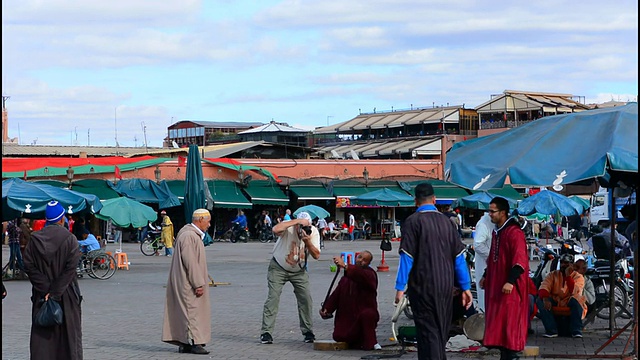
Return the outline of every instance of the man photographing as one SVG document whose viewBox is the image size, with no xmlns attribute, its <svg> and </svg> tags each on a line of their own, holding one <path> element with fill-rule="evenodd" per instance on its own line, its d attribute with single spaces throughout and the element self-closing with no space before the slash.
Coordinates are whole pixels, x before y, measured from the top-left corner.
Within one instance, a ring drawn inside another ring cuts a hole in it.
<svg viewBox="0 0 640 360">
<path fill-rule="evenodd" d="M 273 257 L 270 262 L 267 275 L 268 285 L 268 295 L 264 305 L 260 339 L 262 344 L 269 344 L 273 342 L 272 334 L 278 312 L 280 296 L 284 285 L 288 282 L 292 284 L 297 301 L 300 326 L 305 342 L 311 343 L 316 339 L 312 329 L 312 300 L 309 285 L 309 279 L 306 267 L 308 254 L 317 260 L 320 255 L 320 236 L 318 230 L 311 225 L 311 216 L 306 212 L 300 212 L 296 219 L 281 222 L 273 227 L 273 232 L 278 238 L 273 249 Z"/>
</svg>

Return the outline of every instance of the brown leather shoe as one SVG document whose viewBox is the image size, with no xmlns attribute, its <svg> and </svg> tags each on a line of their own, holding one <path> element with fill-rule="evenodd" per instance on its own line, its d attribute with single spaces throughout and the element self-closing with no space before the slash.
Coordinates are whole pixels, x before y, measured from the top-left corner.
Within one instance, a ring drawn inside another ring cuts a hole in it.
<svg viewBox="0 0 640 360">
<path fill-rule="evenodd" d="M 191 347 L 191 353 L 194 354 L 207 354 L 211 353 L 207 350 L 201 345 L 195 345 Z"/>
</svg>

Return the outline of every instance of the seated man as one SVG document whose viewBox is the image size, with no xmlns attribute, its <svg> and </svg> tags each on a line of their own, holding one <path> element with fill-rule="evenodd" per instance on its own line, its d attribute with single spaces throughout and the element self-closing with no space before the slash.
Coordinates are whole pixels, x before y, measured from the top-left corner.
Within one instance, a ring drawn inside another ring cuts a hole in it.
<svg viewBox="0 0 640 360">
<path fill-rule="evenodd" d="M 607 222 L 602 224 L 603 228 L 602 232 L 588 239 L 587 242 L 590 248 L 594 250 L 596 257 L 605 259 L 609 258 L 608 251 L 603 258 L 602 254 L 598 254 L 597 244 L 594 244 L 594 238 L 599 237 L 604 238 L 607 246 L 610 250 L 611 238 L 611 228 L 610 223 Z M 616 238 L 615 245 L 615 251 L 617 259 L 626 257 L 632 255 L 630 244 L 628 239 L 623 235 L 619 233 L 616 228 L 615 233 Z"/>
<path fill-rule="evenodd" d="M 90 233 L 88 229 L 84 229 L 82 236 L 82 240 L 78 240 L 80 247 L 81 252 L 86 255 L 92 251 L 98 250 L 102 249 L 100 244 L 94 235 Z"/>
<path fill-rule="evenodd" d="M 337 240 L 340 235 L 340 232 L 336 230 L 336 225 L 334 221 L 332 220 L 327 224 L 328 230 L 328 235 L 331 239 L 332 240 Z"/>
<path fill-rule="evenodd" d="M 324 319 L 330 318 L 332 313 L 336 311 L 333 336 L 335 341 L 348 343 L 350 348 L 368 350 L 381 348 L 376 339 L 376 329 L 379 318 L 377 306 L 377 289 L 378 283 L 377 274 L 369 265 L 372 260 L 372 254 L 365 250 L 358 254 L 355 265 L 347 265 L 341 257 L 334 257 L 333 261 L 339 267 L 344 269 L 344 275 L 336 288 L 322 306 L 320 316 Z"/>
<path fill-rule="evenodd" d="M 558 336 L 558 329 L 556 319 L 553 312 L 553 307 L 569 307 L 570 311 L 570 329 L 572 337 L 577 338 L 582 338 L 582 321 L 587 311 L 586 300 L 583 295 L 584 279 L 582 275 L 573 269 L 573 255 L 565 254 L 560 259 L 560 269 L 549 273 L 542 283 L 539 289 L 537 303 L 538 312 L 537 316 L 541 319 L 545 328 L 545 332 L 544 337 L 551 338 Z"/>
</svg>

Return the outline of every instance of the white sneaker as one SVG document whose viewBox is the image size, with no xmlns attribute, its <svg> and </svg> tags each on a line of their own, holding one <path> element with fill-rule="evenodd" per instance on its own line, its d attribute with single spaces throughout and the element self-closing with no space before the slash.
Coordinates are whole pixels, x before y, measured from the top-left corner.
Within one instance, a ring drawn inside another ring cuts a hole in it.
<svg viewBox="0 0 640 360">
<path fill-rule="evenodd" d="M 377 342 L 374 346 L 374 350 L 381 350 L 382 348 L 380 344 L 378 343 Z"/>
</svg>

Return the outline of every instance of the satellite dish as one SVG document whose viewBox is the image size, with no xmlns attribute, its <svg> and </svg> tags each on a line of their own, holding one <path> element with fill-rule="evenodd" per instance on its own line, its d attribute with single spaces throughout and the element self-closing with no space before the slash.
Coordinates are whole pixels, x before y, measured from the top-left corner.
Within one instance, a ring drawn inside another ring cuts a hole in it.
<svg viewBox="0 0 640 360">
<path fill-rule="evenodd" d="M 332 158 L 338 158 L 338 159 L 342 158 L 342 156 L 338 154 L 335 150 L 331 150 Z"/>
<path fill-rule="evenodd" d="M 176 141 L 172 141 L 172 144 L 173 148 L 179 148 L 179 147 Z"/>
<path fill-rule="evenodd" d="M 356 160 L 360 160 L 359 157 L 356 152 L 352 149 L 350 150 L 350 154 L 352 158 L 352 159 Z"/>
</svg>

